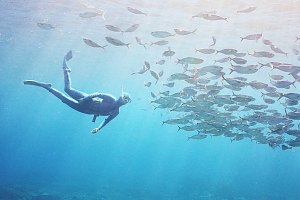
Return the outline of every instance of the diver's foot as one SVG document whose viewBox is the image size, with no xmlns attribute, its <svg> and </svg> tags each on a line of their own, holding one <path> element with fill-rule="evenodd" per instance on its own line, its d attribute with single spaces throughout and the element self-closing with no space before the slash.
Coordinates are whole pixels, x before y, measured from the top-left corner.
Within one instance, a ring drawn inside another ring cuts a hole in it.
<svg viewBox="0 0 300 200">
<path fill-rule="evenodd" d="M 45 88 L 45 89 L 49 89 L 53 86 L 49 83 L 45 83 L 39 82 L 32 80 L 26 80 L 22 82 L 26 85 L 32 85 Z"/>
</svg>

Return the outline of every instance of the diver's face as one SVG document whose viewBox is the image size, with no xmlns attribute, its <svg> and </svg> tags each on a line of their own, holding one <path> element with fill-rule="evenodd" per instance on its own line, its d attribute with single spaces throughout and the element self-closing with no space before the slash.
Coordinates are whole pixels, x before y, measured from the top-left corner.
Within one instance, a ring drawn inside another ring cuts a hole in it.
<svg viewBox="0 0 300 200">
<path fill-rule="evenodd" d="M 129 96 L 123 96 L 122 99 L 125 105 L 126 104 L 131 102 L 131 100 Z"/>
</svg>

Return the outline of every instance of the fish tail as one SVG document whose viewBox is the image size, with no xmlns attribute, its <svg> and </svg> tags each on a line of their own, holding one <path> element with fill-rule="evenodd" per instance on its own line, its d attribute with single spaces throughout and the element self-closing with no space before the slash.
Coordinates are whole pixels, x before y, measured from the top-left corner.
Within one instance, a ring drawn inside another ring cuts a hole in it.
<svg viewBox="0 0 300 200">
<path fill-rule="evenodd" d="M 164 120 L 162 123 L 162 127 L 165 123 L 165 122 Z"/>
<path fill-rule="evenodd" d="M 222 75 L 221 75 L 221 76 L 223 80 L 226 80 L 223 73 Z"/>
<path fill-rule="evenodd" d="M 281 99 L 284 95 L 283 93 L 277 93 L 280 95 L 278 99 L 277 100 L 277 101 Z"/>
<path fill-rule="evenodd" d="M 228 22 L 229 17 L 227 17 L 223 19 L 226 20 L 224 21 Z"/>
<path fill-rule="evenodd" d="M 261 93 L 261 97 L 265 97 L 263 96 L 267 95 L 262 92 Z M 278 100 L 279 100 L 279 99 L 278 98 Z"/>
<path fill-rule="evenodd" d="M 230 68 L 230 70 L 229 74 L 230 74 L 235 70 L 231 68 Z"/>
<path fill-rule="evenodd" d="M 127 46 L 128 49 L 130 44 L 131 43 L 129 43 L 125 45 Z"/>
<path fill-rule="evenodd" d="M 295 82 L 298 80 L 294 80 L 292 83 L 292 84 L 296 89 Z"/>
<path fill-rule="evenodd" d="M 195 52 L 196 54 L 199 50 L 198 51 L 195 47 Z"/>
<path fill-rule="evenodd" d="M 246 38 L 240 37 L 241 38 L 241 42 Z"/>
<path fill-rule="evenodd" d="M 188 71 L 188 66 L 186 64 L 183 68 L 184 71 L 182 72 L 184 73 Z"/>
<path fill-rule="evenodd" d="M 177 132 L 182 129 L 179 125 L 178 128 Z"/>
<path fill-rule="evenodd" d="M 198 28 L 194 29 L 195 30 L 191 32 L 194 33 L 198 30 L 196 29 Z"/>
<path fill-rule="evenodd" d="M 100 49 L 101 47 L 104 51 L 105 49 L 108 45 L 103 45 L 105 46 L 100 46 Z"/>
<path fill-rule="evenodd" d="M 146 50 L 147 49 L 146 44 L 143 44 L 143 46 Z"/>
</svg>

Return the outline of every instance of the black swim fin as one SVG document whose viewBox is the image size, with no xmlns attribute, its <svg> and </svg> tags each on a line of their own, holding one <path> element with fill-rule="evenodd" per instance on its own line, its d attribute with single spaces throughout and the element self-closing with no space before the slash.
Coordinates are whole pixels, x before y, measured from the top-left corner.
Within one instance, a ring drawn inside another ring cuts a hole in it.
<svg viewBox="0 0 300 200">
<path fill-rule="evenodd" d="M 65 60 L 68 61 L 71 59 L 72 59 L 72 50 L 70 50 L 65 56 Z"/>
<path fill-rule="evenodd" d="M 45 83 L 39 82 L 32 80 L 26 80 L 22 82 L 26 85 L 32 85 L 45 88 L 46 89 L 52 88 L 50 87 L 53 86 L 49 83 Z"/>
</svg>

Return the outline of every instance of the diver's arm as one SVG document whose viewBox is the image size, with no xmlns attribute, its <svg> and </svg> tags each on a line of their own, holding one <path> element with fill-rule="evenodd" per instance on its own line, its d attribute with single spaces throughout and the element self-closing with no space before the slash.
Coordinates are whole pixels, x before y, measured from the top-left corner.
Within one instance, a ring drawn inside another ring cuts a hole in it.
<svg viewBox="0 0 300 200">
<path fill-rule="evenodd" d="M 95 93 L 88 95 L 88 96 L 81 99 L 80 100 L 81 103 L 84 102 L 91 100 L 94 98 L 98 97 L 99 98 L 103 99 L 104 101 L 115 102 L 115 98 L 112 96 L 108 94 L 100 93 Z"/>
<path fill-rule="evenodd" d="M 103 121 L 100 126 L 96 128 L 91 131 L 92 133 L 96 133 L 106 125 L 119 114 L 119 109 L 117 109 L 117 110 L 113 112 L 110 116 Z"/>
</svg>

